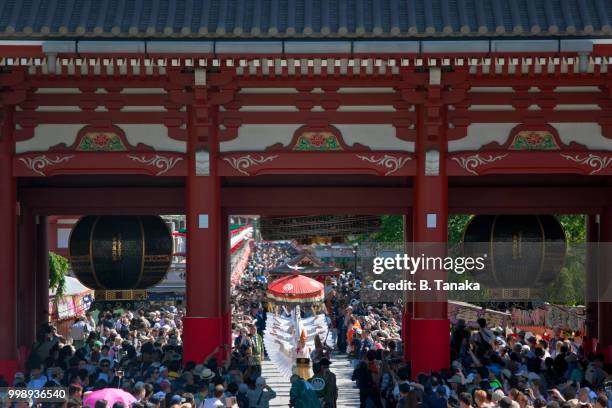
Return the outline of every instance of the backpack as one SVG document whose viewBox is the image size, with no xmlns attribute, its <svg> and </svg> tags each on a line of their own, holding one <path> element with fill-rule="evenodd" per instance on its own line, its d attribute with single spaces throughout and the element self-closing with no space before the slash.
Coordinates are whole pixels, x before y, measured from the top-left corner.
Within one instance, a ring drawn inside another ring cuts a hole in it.
<svg viewBox="0 0 612 408">
<path fill-rule="evenodd" d="M 239 408 L 250 408 L 249 401 L 249 400 L 246 393 L 240 392 L 239 391 L 236 395 L 236 398 Z"/>
</svg>

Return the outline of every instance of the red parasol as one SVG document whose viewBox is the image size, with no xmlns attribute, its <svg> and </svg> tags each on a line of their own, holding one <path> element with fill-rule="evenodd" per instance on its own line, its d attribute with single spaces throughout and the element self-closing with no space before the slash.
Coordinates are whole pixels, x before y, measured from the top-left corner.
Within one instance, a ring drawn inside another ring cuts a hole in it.
<svg viewBox="0 0 612 408">
<path fill-rule="evenodd" d="M 313 303 L 322 302 L 324 298 L 324 285 L 316 280 L 297 274 L 293 274 L 278 279 L 269 284 L 267 293 L 269 298 L 277 302 L 298 303 Z"/>
</svg>

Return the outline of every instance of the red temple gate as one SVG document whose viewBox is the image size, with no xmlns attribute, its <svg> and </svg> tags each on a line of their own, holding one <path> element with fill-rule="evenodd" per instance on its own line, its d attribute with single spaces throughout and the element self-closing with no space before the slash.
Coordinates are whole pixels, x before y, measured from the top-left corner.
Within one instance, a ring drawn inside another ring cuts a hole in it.
<svg viewBox="0 0 612 408">
<path fill-rule="evenodd" d="M 199 360 L 230 339 L 229 275 L 227 269 L 227 217 L 231 214 L 291 215 L 342 214 L 405 214 L 408 242 L 446 242 L 448 213 L 583 213 L 589 215 L 589 241 L 612 242 L 612 84 L 608 71 L 612 56 L 610 45 L 575 35 L 605 37 L 610 32 L 609 11 L 601 1 L 592 0 L 600 16 L 593 24 L 588 9 L 581 9 L 578 27 L 566 9 L 560 21 L 546 8 L 547 24 L 539 21 L 535 10 L 512 10 L 512 21 L 506 21 L 499 9 L 487 20 L 485 10 L 458 10 L 461 23 L 432 21 L 431 11 L 422 18 L 402 2 L 372 2 L 373 23 L 364 21 L 364 10 L 338 12 L 354 23 L 331 22 L 329 10 L 316 10 L 330 25 L 314 29 L 305 14 L 298 37 L 296 19 L 266 28 L 268 34 L 283 37 L 275 41 L 217 41 L 240 39 L 246 28 L 234 22 L 232 36 L 227 37 L 226 14 L 213 16 L 216 30 L 201 21 L 195 31 L 215 38 L 192 39 L 195 19 L 178 30 L 176 1 L 165 25 L 151 18 L 147 26 L 122 20 L 124 10 L 118 10 L 115 18 L 89 23 L 85 11 L 46 13 L 46 18 L 23 21 L 19 3 L 2 8 L 6 22 L 0 43 L 2 126 L 0 136 L 0 328 L 0 372 L 10 376 L 24 356 L 17 353 L 33 341 L 36 324 L 45 320 L 41 307 L 46 303 L 45 216 L 68 214 L 187 214 L 187 315 L 184 324 L 185 360 Z M 405 353 L 416 373 L 448 366 L 448 323 L 445 299 L 411 303 L 404 314 Z M 590 305 L 595 323 L 589 336 L 599 339 L 600 349 L 612 360 L 611 302 Z M 23 42 L 33 32 L 42 38 L 53 30 L 54 40 Z M 313 32 L 336 41 L 302 40 Z M 254 15 L 250 40 L 262 33 Z M 190 41 L 155 41 L 170 36 L 188 37 Z M 610 259 L 605 259 L 603 280 L 610 278 Z M 368 35 L 386 38 L 381 42 L 357 39 Z M 528 39 L 544 31 L 555 38 Z M 452 41 L 428 41 L 434 37 L 454 36 Z M 512 38 L 489 39 L 494 33 Z M 122 41 L 108 41 L 114 36 L 123 35 Z M 471 27 L 469 13 L 479 25 Z M 399 20 L 400 11 L 409 17 Z"/>
</svg>

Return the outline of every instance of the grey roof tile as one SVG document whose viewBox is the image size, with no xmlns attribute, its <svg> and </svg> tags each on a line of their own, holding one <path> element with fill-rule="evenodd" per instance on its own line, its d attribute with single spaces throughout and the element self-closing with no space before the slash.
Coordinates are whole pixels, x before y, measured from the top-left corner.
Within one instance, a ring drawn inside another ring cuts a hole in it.
<svg viewBox="0 0 612 408">
<path fill-rule="evenodd" d="M 236 39 L 269 38 L 391 38 L 524 37 L 551 37 L 608 36 L 612 31 L 612 0 L 0 0 L 0 38 L 42 38 L 47 36 L 70 39 L 87 38 L 207 38 Z"/>
</svg>

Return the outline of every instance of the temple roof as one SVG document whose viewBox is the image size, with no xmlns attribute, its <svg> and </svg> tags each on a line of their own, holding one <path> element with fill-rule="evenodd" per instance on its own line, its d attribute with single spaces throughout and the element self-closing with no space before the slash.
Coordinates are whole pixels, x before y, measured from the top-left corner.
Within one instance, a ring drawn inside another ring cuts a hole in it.
<svg viewBox="0 0 612 408">
<path fill-rule="evenodd" d="M 0 0 L 0 39 L 81 38 L 147 38 L 170 39 L 183 38 L 243 39 L 260 38 L 299 39 L 377 38 L 381 39 L 414 38 L 485 38 L 609 36 L 612 32 L 612 1 L 608 0 Z"/>
<path fill-rule="evenodd" d="M 292 258 L 284 264 L 270 270 L 268 272 L 273 275 L 295 274 L 298 273 L 302 275 L 338 275 L 342 270 L 333 266 L 322 262 L 319 258 L 312 254 L 304 252 Z"/>
</svg>

